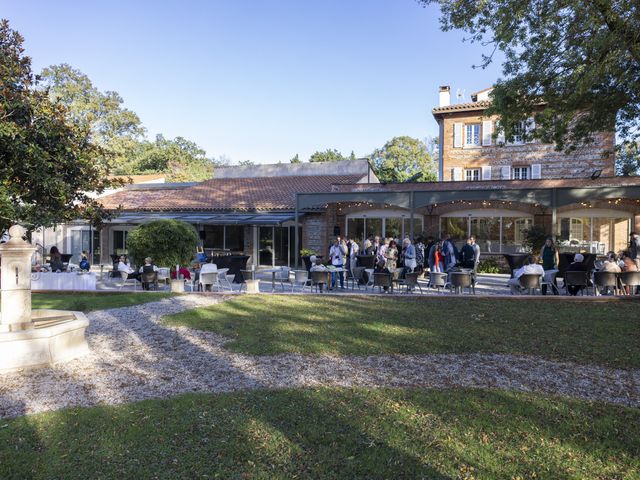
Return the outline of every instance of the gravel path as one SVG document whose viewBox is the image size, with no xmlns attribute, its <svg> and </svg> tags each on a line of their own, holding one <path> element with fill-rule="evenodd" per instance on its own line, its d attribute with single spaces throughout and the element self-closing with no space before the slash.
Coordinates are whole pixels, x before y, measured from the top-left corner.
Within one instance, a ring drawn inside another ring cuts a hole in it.
<svg viewBox="0 0 640 480">
<path fill-rule="evenodd" d="M 224 349 L 225 338 L 217 334 L 180 327 L 173 328 L 160 325 L 160 318 L 164 315 L 219 302 L 220 298 L 189 295 L 136 306 L 89 313 L 88 338 L 91 354 L 57 367 L 5 374 L 0 377 L 0 417 L 9 417 L 69 407 L 127 403 L 143 399 L 166 397 L 187 392 L 224 392 L 263 388 L 282 388 L 311 386 L 422 387 L 432 388 L 475 387 L 539 392 L 640 407 L 640 370 L 631 371 L 542 360 L 538 358 L 491 354 L 382 355 L 364 357 L 296 355 L 254 356 L 231 353 Z"/>
</svg>

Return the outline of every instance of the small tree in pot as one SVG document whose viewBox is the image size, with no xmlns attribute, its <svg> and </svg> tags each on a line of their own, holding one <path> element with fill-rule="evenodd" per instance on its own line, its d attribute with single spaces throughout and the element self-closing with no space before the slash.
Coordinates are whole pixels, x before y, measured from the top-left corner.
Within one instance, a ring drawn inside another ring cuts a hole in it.
<svg viewBox="0 0 640 480">
<path fill-rule="evenodd" d="M 140 264 L 145 257 L 151 257 L 156 265 L 171 267 L 180 265 L 189 264 L 194 257 L 199 240 L 198 234 L 194 227 L 188 223 L 176 220 L 167 219 L 153 221 L 140 225 L 129 233 L 127 243 L 129 254 Z"/>
</svg>

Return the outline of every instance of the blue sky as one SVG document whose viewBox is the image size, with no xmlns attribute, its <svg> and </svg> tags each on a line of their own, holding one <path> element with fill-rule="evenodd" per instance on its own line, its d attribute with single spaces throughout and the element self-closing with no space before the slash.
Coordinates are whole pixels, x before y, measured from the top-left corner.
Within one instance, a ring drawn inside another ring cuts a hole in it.
<svg viewBox="0 0 640 480">
<path fill-rule="evenodd" d="M 295 0 L 153 1 L 0 1 L 0 15 L 25 36 L 25 46 L 36 72 L 51 64 L 67 63 L 87 74 L 99 89 L 119 91 L 127 107 L 139 114 L 151 137 L 160 132 L 169 137 L 182 136 L 198 143 L 211 156 L 227 156 L 234 162 L 249 159 L 257 163 L 286 162 L 297 153 L 305 161 L 313 151 L 331 148 L 365 157 L 394 136 L 407 135 L 422 138 L 437 135 L 437 126 L 429 110 L 438 103 L 438 85 L 451 84 L 453 93 L 466 89 L 466 96 L 491 84 L 501 75 L 497 63 L 484 70 L 471 68 L 481 60 L 482 46 L 463 42 L 463 32 L 442 32 L 439 27 L 439 10 L 434 7 L 423 8 L 413 0 L 326 0 L 318 3 Z"/>
</svg>

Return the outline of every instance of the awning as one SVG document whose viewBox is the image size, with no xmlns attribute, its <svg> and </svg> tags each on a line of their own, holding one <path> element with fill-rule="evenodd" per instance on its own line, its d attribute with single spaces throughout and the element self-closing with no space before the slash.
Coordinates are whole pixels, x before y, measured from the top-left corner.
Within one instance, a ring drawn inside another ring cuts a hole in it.
<svg viewBox="0 0 640 480">
<path fill-rule="evenodd" d="M 200 212 L 196 213 L 190 212 L 124 212 L 106 223 L 117 223 L 138 224 L 161 219 L 174 219 L 183 221 L 194 224 L 229 225 L 251 225 L 274 226 L 280 225 L 285 222 L 295 220 L 295 214 L 291 212 L 258 214 L 254 213 L 216 213 Z"/>
</svg>

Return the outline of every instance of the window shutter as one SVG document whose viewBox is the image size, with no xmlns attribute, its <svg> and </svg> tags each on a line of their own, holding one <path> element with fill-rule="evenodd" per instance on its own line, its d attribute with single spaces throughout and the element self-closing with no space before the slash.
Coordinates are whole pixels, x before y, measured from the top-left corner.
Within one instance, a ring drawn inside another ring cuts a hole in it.
<svg viewBox="0 0 640 480">
<path fill-rule="evenodd" d="M 507 180 L 511 178 L 511 167 L 509 166 L 502 166 L 501 169 L 501 177 L 503 180 Z"/>
<path fill-rule="evenodd" d="M 456 168 L 453 168 L 454 177 L 454 181 L 461 181 L 462 179 L 462 168 L 458 167 L 454 167 Z"/>
<path fill-rule="evenodd" d="M 541 164 L 532 164 L 531 167 L 531 179 L 541 179 Z"/>
<path fill-rule="evenodd" d="M 491 166 L 482 166 L 482 180 L 491 180 L 492 177 L 491 172 Z"/>
<path fill-rule="evenodd" d="M 533 143 L 536 141 L 528 136 L 532 135 L 535 130 L 535 119 L 530 117 L 527 121 L 526 126 L 527 139 L 527 143 Z"/>
<path fill-rule="evenodd" d="M 493 122 L 491 121 L 483 121 L 482 124 L 482 145 L 485 146 L 490 146 L 492 143 L 492 130 Z"/>
<path fill-rule="evenodd" d="M 461 123 L 454 123 L 454 148 L 462 148 L 463 142 L 463 124 Z"/>
<path fill-rule="evenodd" d="M 500 123 L 498 122 L 496 122 L 496 128 L 498 131 L 498 133 L 496 141 L 497 144 L 505 144 L 505 136 L 504 131 L 500 131 L 499 129 L 500 127 Z"/>
</svg>

